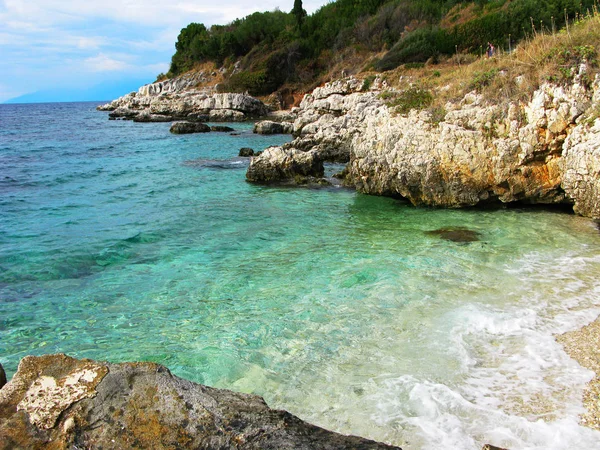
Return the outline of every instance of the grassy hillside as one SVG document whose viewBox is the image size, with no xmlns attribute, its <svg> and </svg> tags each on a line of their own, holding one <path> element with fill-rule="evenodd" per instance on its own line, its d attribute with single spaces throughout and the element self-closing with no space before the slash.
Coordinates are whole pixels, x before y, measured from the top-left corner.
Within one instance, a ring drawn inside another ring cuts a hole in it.
<svg viewBox="0 0 600 450">
<path fill-rule="evenodd" d="M 597 0 L 483 0 L 463 2 L 454 0 L 339 0 L 329 3 L 308 17 L 303 11 L 300 0 L 296 0 L 290 13 L 279 11 L 255 13 L 226 25 L 206 27 L 202 24 L 193 23 L 182 29 L 177 41 L 168 77 L 177 75 L 207 63 L 229 68 L 221 89 L 236 92 L 248 91 L 255 95 L 265 95 L 283 88 L 293 91 L 306 90 L 323 81 L 341 74 L 370 70 L 379 72 L 393 70 L 408 63 L 417 66 L 422 63 L 436 64 L 461 55 L 481 56 L 490 41 L 501 51 L 513 50 L 520 41 L 542 33 L 555 34 L 566 22 L 593 12 Z"/>
</svg>

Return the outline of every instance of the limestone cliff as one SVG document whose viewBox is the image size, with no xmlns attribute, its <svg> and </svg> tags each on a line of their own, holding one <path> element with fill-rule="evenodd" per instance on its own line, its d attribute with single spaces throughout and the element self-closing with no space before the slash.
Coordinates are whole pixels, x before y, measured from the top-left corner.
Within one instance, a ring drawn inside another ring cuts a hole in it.
<svg viewBox="0 0 600 450">
<path fill-rule="evenodd" d="M 517 101 L 500 104 L 487 103 L 482 96 L 472 91 L 459 101 L 446 103 L 444 118 L 436 120 L 427 110 L 398 114 L 385 105 L 380 94 L 385 87 L 377 80 L 369 92 L 360 92 L 361 82 L 352 79 L 337 81 L 318 89 L 306 96 L 298 110 L 293 129 L 298 138 L 283 148 L 293 158 L 292 149 L 311 151 L 323 160 L 349 158 L 347 182 L 363 193 L 404 197 L 414 204 L 459 207 L 490 203 L 523 202 L 533 204 L 572 204 L 577 214 L 600 219 L 600 120 L 595 116 L 600 107 L 600 77 L 596 77 L 590 87 L 580 81 L 586 70 L 585 65 L 569 87 L 543 83 L 526 104 Z M 271 155 L 264 154 L 252 161 L 251 167 Z"/>
</svg>

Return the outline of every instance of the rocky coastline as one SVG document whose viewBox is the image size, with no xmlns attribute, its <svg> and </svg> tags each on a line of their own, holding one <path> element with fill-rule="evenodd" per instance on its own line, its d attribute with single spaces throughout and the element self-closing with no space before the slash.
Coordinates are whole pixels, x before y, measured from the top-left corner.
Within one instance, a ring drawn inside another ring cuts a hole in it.
<svg viewBox="0 0 600 450">
<path fill-rule="evenodd" d="M 170 449 L 174 448 L 271 449 L 396 449 L 400 448 L 358 437 L 341 435 L 307 423 L 287 412 L 269 408 L 261 397 L 208 387 L 176 377 L 165 367 L 154 363 L 131 363 L 113 364 L 85 359 L 79 360 L 60 354 L 37 357 L 28 356 L 21 361 L 17 372 L 9 383 L 0 388 L 0 449 L 51 448 L 97 448 L 112 449 L 137 448 Z"/>
<path fill-rule="evenodd" d="M 594 116 L 600 101 L 600 77 L 596 76 L 590 87 L 581 82 L 587 70 L 583 64 L 573 84 L 566 86 L 543 83 L 527 103 L 515 101 L 504 104 L 492 104 L 473 91 L 458 101 L 446 103 L 444 117 L 435 119 L 430 111 L 413 109 L 407 114 L 396 114 L 383 100 L 393 91 L 377 78 L 368 92 L 363 92 L 362 81 L 354 78 L 334 81 L 306 95 L 299 108 L 292 110 L 296 117 L 293 128 L 294 141 L 253 159 L 248 170 L 248 180 L 256 182 L 292 181 L 304 177 L 314 160 L 348 162 L 345 183 L 363 193 L 405 198 L 413 204 L 455 208 L 476 205 L 518 203 L 551 205 L 555 204 L 572 205 L 576 214 L 600 219 L 600 119 Z M 299 172 L 295 173 L 288 167 L 297 167 Z"/>
</svg>

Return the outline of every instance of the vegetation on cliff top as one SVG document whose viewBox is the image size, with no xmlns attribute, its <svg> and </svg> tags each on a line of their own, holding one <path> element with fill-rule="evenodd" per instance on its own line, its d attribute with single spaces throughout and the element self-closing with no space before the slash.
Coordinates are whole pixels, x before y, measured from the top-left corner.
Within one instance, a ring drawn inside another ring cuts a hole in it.
<svg viewBox="0 0 600 450">
<path fill-rule="evenodd" d="M 208 62 L 229 68 L 229 75 L 221 86 L 224 91 L 247 91 L 255 95 L 266 95 L 284 86 L 308 89 L 329 77 L 368 69 L 379 72 L 393 69 L 407 63 L 433 63 L 461 55 L 482 55 L 488 42 L 493 42 L 499 50 L 511 51 L 520 40 L 541 32 L 556 32 L 570 19 L 584 15 L 593 9 L 597 0 L 483 0 L 471 1 L 445 0 L 338 0 L 324 6 L 312 15 L 306 15 L 301 0 L 295 0 L 293 9 L 288 13 L 279 10 L 255 13 L 226 25 L 217 25 L 207 28 L 203 24 L 193 23 L 182 29 L 177 41 L 168 76 L 175 76 Z M 490 84 L 483 74 L 479 83 Z"/>
</svg>

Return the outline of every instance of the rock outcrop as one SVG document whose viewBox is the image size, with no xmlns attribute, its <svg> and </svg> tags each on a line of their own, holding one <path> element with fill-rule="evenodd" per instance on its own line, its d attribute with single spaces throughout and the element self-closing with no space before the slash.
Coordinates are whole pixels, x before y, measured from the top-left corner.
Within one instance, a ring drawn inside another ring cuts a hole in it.
<svg viewBox="0 0 600 450">
<path fill-rule="evenodd" d="M 195 86 L 207 77 L 202 73 L 191 73 L 173 79 L 142 86 L 137 92 L 133 92 L 104 105 L 98 106 L 98 110 L 111 112 L 109 118 L 113 119 L 117 118 L 147 122 L 152 121 L 169 121 L 178 120 L 201 121 L 242 121 L 265 116 L 268 112 L 268 108 L 259 100 L 246 94 L 226 93 L 217 93 L 212 89 L 196 89 Z"/>
<path fill-rule="evenodd" d="M 178 122 L 173 122 L 170 128 L 170 132 L 176 134 L 206 133 L 211 131 L 211 127 L 203 123 L 199 122 L 177 121 Z"/>
<path fill-rule="evenodd" d="M 263 121 L 257 122 L 254 126 L 253 131 L 254 133 L 266 135 L 277 134 L 292 134 L 294 127 L 291 122 L 277 122 L 266 120 Z"/>
<path fill-rule="evenodd" d="M 282 151 L 294 152 L 294 158 L 299 158 L 298 152 L 309 152 L 320 161 L 349 161 L 346 183 L 367 194 L 403 197 L 415 204 L 454 207 L 470 206 L 487 203 L 572 204 L 577 214 L 600 219 L 600 80 L 598 75 L 591 87 L 581 81 L 587 69 L 583 66 L 569 87 L 544 84 L 535 92 L 528 103 L 514 102 L 502 104 L 490 104 L 479 94 L 472 92 L 459 101 L 445 105 L 444 117 L 434 117 L 429 110 L 413 110 L 406 114 L 398 114 L 383 103 L 381 92 L 386 86 L 377 79 L 368 92 L 362 92 L 360 81 L 351 78 L 330 83 L 305 96 L 299 108 L 293 111 L 297 116 L 294 125 L 295 140 L 284 145 Z M 277 170 L 277 164 L 289 164 L 288 160 L 270 153 L 262 158 L 272 158 L 264 180 L 253 174 L 253 181 L 270 182 L 274 172 L 293 180 L 293 170 Z M 256 164 L 266 162 L 255 158 L 249 170 Z"/>
<path fill-rule="evenodd" d="M 296 149 L 285 149 L 281 147 L 270 147 L 263 151 L 259 156 L 253 157 L 247 171 L 246 177 L 248 181 L 255 182 L 267 183 L 287 181 L 294 181 L 300 183 L 304 183 L 311 178 L 321 178 L 324 174 L 324 168 L 322 160 L 318 157 L 317 153 L 313 151 L 304 152 Z"/>
<path fill-rule="evenodd" d="M 511 103 L 507 106 L 487 105 L 479 95 L 471 92 L 460 103 L 446 105 L 447 114 L 442 122 L 435 123 L 427 111 L 412 111 L 406 116 L 393 116 L 389 110 L 368 117 L 363 131 L 353 140 L 349 181 L 363 193 L 402 196 L 413 203 L 450 207 L 459 207 L 495 202 L 520 202 L 534 204 L 574 203 L 575 199 L 564 189 L 563 181 L 566 171 L 574 170 L 581 175 L 582 171 L 574 168 L 572 162 L 565 157 L 565 140 L 578 126 L 583 136 L 590 132 L 576 121 L 591 105 L 591 94 L 576 83 L 568 89 L 546 84 L 536 91 L 528 104 Z"/>
<path fill-rule="evenodd" d="M 64 355 L 51 355 L 40 357 L 27 357 L 22 360 L 14 378 L 0 390 L 0 449 L 51 448 L 96 448 L 115 449 L 138 448 L 301 449 L 384 449 L 398 448 L 357 437 L 340 435 L 309 424 L 284 411 L 270 409 L 261 397 L 212 388 L 187 381 L 174 376 L 165 367 L 152 363 L 134 363 L 114 364 L 74 359 Z"/>
</svg>

